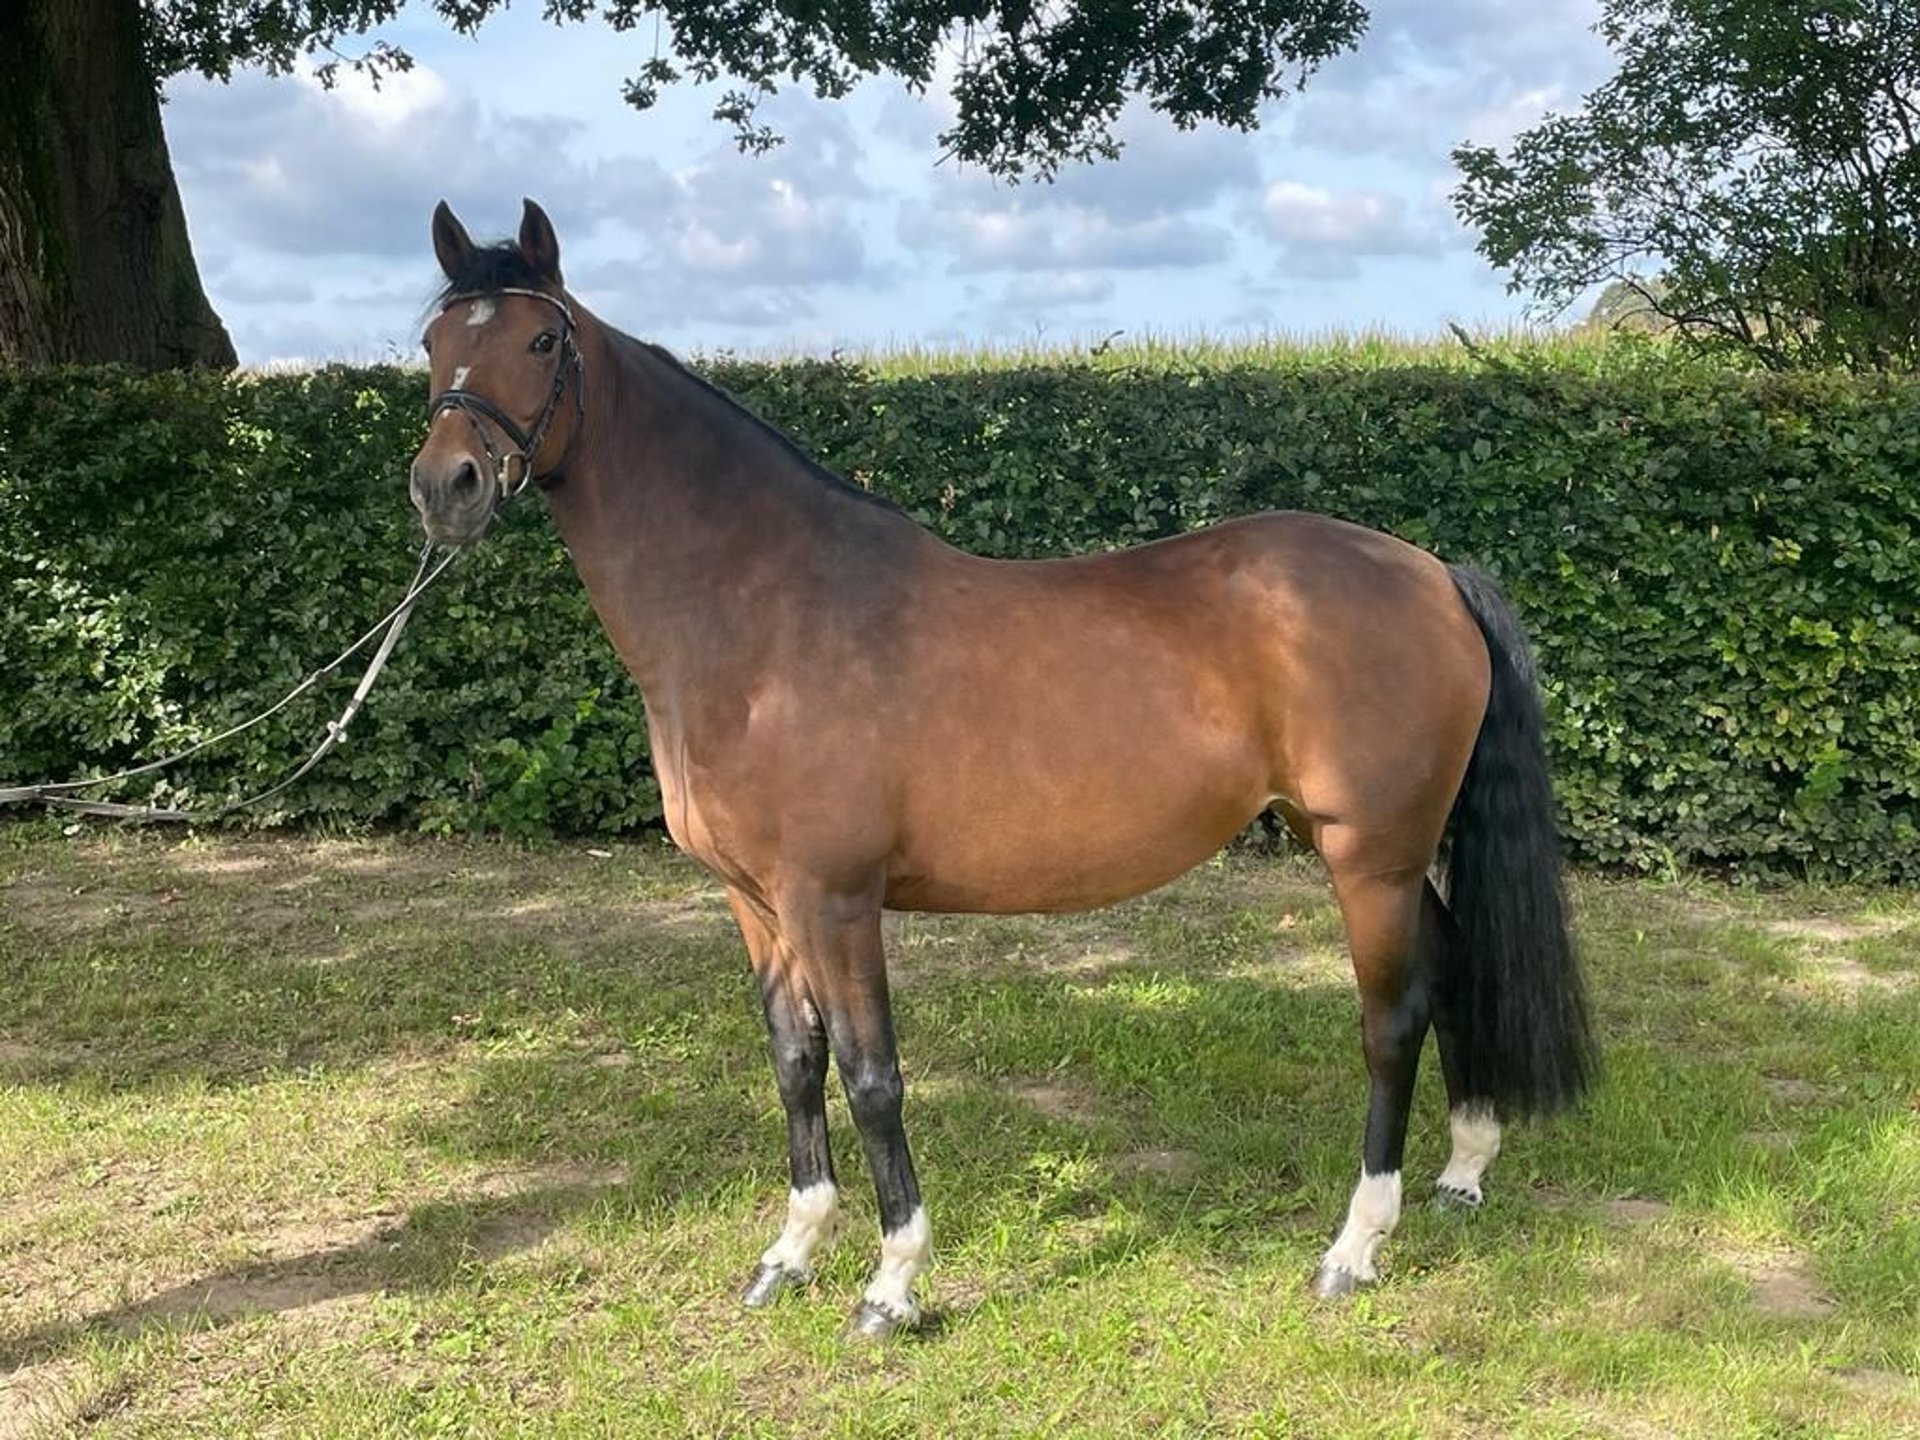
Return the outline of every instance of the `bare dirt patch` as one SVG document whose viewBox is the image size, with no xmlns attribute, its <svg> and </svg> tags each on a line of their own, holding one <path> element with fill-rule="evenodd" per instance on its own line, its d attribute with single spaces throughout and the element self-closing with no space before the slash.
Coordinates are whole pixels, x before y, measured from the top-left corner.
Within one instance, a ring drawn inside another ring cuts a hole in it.
<svg viewBox="0 0 1920 1440">
<path fill-rule="evenodd" d="M 1670 1212 L 1670 1207 L 1664 1202 L 1649 1199 L 1628 1197 L 1603 1202 L 1601 1209 L 1608 1218 L 1628 1225 L 1643 1225 L 1653 1223 L 1665 1218 Z"/>
<path fill-rule="evenodd" d="M 1842 1386 L 1856 1394 L 1871 1398 L 1893 1401 L 1904 1401 L 1911 1405 L 1920 1406 L 1920 1381 L 1897 1372 L 1870 1368 L 1846 1368 L 1832 1372 L 1834 1377 Z"/>
<path fill-rule="evenodd" d="M 24 1440 L 75 1420 L 88 1395 L 88 1366 L 79 1359 L 62 1358 L 24 1366 L 8 1374 L 0 1375 L 0 1440 Z"/>
<path fill-rule="evenodd" d="M 616 1186 L 626 1183 L 630 1175 L 625 1166 L 579 1161 L 557 1161 L 548 1163 L 501 1168 L 489 1171 L 476 1180 L 470 1189 L 471 1194 L 491 1198 L 510 1198 L 543 1190 L 582 1191 Z"/>
<path fill-rule="evenodd" d="M 186 1319 L 215 1324 L 260 1314 L 287 1314 L 325 1307 L 343 1308 L 369 1288 L 363 1278 L 342 1268 L 305 1273 L 269 1271 L 221 1275 L 163 1292 L 130 1314 L 125 1329 L 137 1330 L 150 1323 Z"/>
<path fill-rule="evenodd" d="M 488 1261 L 537 1248 L 560 1224 L 566 1205 L 553 1200 L 623 1183 L 628 1174 L 623 1167 L 563 1162 L 509 1167 L 483 1172 L 452 1193 L 415 1197 L 411 1214 L 392 1209 L 307 1217 L 282 1223 L 246 1245 L 246 1258 L 185 1279 L 158 1274 L 115 1304 L 102 1292 L 63 1295 L 58 1315 L 0 1350 L 20 1371 L 48 1370 L 53 1363 L 35 1357 L 62 1349 L 86 1328 L 105 1327 L 131 1337 L 155 1326 L 220 1327 L 252 1316 L 301 1317 L 303 1323 L 339 1328 L 366 1298 L 409 1279 L 408 1249 L 430 1258 L 445 1248 L 445 1211 L 455 1212 L 460 1252 Z M 24 1394 L 40 1395 L 52 1381 L 35 1379 Z"/>
<path fill-rule="evenodd" d="M 1544 1209 L 1558 1213 L 1576 1212 L 1591 1207 L 1607 1220 L 1617 1224 L 1636 1227 L 1651 1225 L 1666 1218 L 1672 1209 L 1665 1201 L 1643 1197 L 1619 1197 L 1593 1202 L 1550 1186 L 1537 1186 L 1532 1192 L 1534 1200 Z"/>
<path fill-rule="evenodd" d="M 1140 1174 L 1166 1179 L 1182 1179 L 1197 1173 L 1201 1165 L 1201 1156 L 1194 1150 L 1173 1148 L 1155 1148 L 1131 1151 L 1117 1156 L 1113 1162 L 1113 1169 L 1122 1174 Z"/>
<path fill-rule="evenodd" d="M 1137 947 L 1129 941 L 1122 940 L 1114 943 L 1076 949 L 1052 959 L 1047 967 L 1050 972 L 1067 974 L 1085 981 L 1101 981 L 1118 972 L 1133 967 L 1138 961 Z"/>
<path fill-rule="evenodd" d="M 1895 992 L 1915 982 L 1915 975 L 1875 970 L 1847 955 L 1829 952 L 1810 951 L 1799 957 L 1802 982 L 1812 981 L 1815 987 L 1839 989 L 1850 994 L 1872 991 Z"/>
<path fill-rule="evenodd" d="M 1845 920 L 1834 917 L 1796 917 L 1765 922 L 1760 928 L 1766 934 L 1791 939 L 1842 944 L 1881 936 L 1900 928 L 1903 922 L 1891 917 Z"/>
<path fill-rule="evenodd" d="M 1895 936 L 1914 940 L 1913 950 L 1920 954 L 1920 936 L 1913 935 L 1914 921 L 1907 915 L 1815 916 L 1768 920 L 1758 927 L 1763 934 L 1790 941 L 1799 987 L 1836 988 L 1849 993 L 1902 990 L 1920 981 L 1920 965 L 1869 964 L 1872 949 L 1884 954 Z"/>
<path fill-rule="evenodd" d="M 1756 1311 L 1770 1318 L 1789 1321 L 1818 1321 L 1836 1312 L 1836 1304 L 1820 1285 L 1807 1257 L 1789 1249 L 1752 1247 L 1723 1238 L 1708 1236 L 1703 1241 L 1706 1250 L 1741 1276 L 1750 1286 L 1750 1302 Z"/>
<path fill-rule="evenodd" d="M 1817 1102 L 1827 1098 L 1828 1092 L 1826 1088 L 1815 1083 L 1789 1076 L 1767 1076 L 1762 1079 L 1762 1086 L 1773 1099 L 1790 1104 L 1805 1104 Z"/>
<path fill-rule="evenodd" d="M 1057 1078 L 1016 1080 L 1005 1087 L 1012 1097 L 1048 1118 L 1085 1125 L 1098 1121 L 1105 1112 L 1101 1097 L 1090 1088 Z"/>
<path fill-rule="evenodd" d="M 60 937 L 91 933 L 125 923 L 130 915 L 127 896 L 103 887 L 76 885 L 63 878 L 39 875 L 18 878 L 0 887 L 8 922 Z"/>
<path fill-rule="evenodd" d="M 1757 1310 L 1771 1318 L 1800 1321 L 1820 1320 L 1832 1315 L 1837 1308 L 1798 1259 L 1777 1259 L 1740 1266 L 1752 1284 L 1752 1302 Z"/>
<path fill-rule="evenodd" d="M 257 875 L 278 868 L 284 868 L 284 857 L 278 847 L 268 848 L 238 844 L 232 847 L 199 851 L 184 849 L 176 852 L 172 858 L 173 867 L 185 873 L 225 877 Z"/>
</svg>

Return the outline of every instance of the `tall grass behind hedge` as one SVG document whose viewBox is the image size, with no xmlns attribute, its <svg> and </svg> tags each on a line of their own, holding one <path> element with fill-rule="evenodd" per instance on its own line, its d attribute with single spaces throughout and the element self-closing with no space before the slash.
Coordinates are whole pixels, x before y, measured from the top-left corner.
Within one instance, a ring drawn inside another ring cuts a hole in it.
<svg viewBox="0 0 1920 1440">
<path fill-rule="evenodd" d="M 1627 349 L 1606 362 L 1519 353 L 1485 367 L 1207 360 L 875 371 L 849 364 L 714 362 L 706 372 L 839 471 L 892 496 L 958 546 L 993 555 L 1046 555 L 1149 540 L 1247 510 L 1300 506 L 1374 525 L 1499 574 L 1538 640 L 1567 834 L 1582 858 L 1643 868 L 1692 863 L 1914 879 L 1920 870 L 1920 379 L 1730 374 Z M 424 378 L 415 371 L 334 369 L 306 375 L 143 377 L 109 371 L 0 374 L 0 775 L 62 775 L 180 744 L 272 699 L 386 608 L 405 580 L 414 543 L 403 466 L 421 431 Z M 455 570 L 446 594 L 427 600 L 346 750 L 287 799 L 286 817 L 524 833 L 621 831 L 658 817 L 636 697 L 613 660 L 536 500 Z M 305 747 L 351 679 L 184 775 L 171 795 L 212 798 L 264 782 Z"/>
</svg>

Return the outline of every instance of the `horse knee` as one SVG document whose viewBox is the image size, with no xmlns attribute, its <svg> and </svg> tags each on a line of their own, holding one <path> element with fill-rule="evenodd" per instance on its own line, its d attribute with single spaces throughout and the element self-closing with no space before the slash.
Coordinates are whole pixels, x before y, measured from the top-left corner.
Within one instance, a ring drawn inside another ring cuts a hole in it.
<svg viewBox="0 0 1920 1440">
<path fill-rule="evenodd" d="M 820 1103 L 824 1098 L 824 1081 L 827 1057 L 824 1046 L 817 1046 L 800 1041 L 776 1041 L 772 1048 L 772 1060 L 778 1089 L 784 1102 L 791 1106 L 798 1103 Z"/>
<path fill-rule="evenodd" d="M 904 1097 L 904 1084 L 897 1065 L 862 1063 L 843 1071 L 842 1078 L 850 1110 L 856 1123 L 863 1131 L 898 1124 Z"/>
<path fill-rule="evenodd" d="M 1398 996 L 1389 1001 L 1370 996 L 1363 997 L 1362 1020 L 1363 1045 L 1370 1060 L 1396 1061 L 1411 1050 L 1417 1053 L 1430 1028 L 1432 1013 L 1430 993 L 1423 977 L 1414 977 Z"/>
</svg>

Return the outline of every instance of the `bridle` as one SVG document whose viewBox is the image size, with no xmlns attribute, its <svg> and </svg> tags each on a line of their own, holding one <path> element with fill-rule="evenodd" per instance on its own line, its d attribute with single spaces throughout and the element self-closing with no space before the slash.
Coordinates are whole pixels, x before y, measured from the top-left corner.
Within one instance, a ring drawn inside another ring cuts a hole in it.
<svg viewBox="0 0 1920 1440">
<path fill-rule="evenodd" d="M 531 432 L 525 430 L 496 404 L 477 392 L 455 385 L 429 401 L 429 424 L 445 411 L 459 411 L 472 423 L 499 484 L 495 509 L 505 506 L 532 482 L 546 489 L 557 482 L 586 415 L 586 366 L 575 338 L 576 320 L 564 300 L 540 290 L 512 287 L 450 296 L 438 311 L 441 315 L 458 303 L 507 296 L 523 296 L 550 303 L 561 315 L 560 356 L 547 400 Z M 575 375 L 576 420 L 559 462 L 541 476 L 534 476 L 533 461 L 551 426 L 566 388 L 569 366 Z M 486 420 L 518 447 L 516 453 L 500 454 L 495 448 Z M 517 454 L 521 467 L 518 483 L 512 481 L 511 464 Z"/>
</svg>

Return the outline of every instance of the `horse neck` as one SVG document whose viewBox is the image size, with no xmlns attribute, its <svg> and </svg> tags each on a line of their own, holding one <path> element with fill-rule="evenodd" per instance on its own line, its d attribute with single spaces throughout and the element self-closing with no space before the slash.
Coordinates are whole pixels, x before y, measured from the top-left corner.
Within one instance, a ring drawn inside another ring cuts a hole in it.
<svg viewBox="0 0 1920 1440">
<path fill-rule="evenodd" d="M 586 340 L 589 383 L 585 424 L 564 481 L 549 492 L 550 511 L 609 637 L 652 703 L 671 689 L 726 667 L 729 683 L 738 683 L 768 647 L 773 608 L 805 606 L 824 618 L 858 590 L 837 581 L 894 569 L 931 537 L 903 515 L 873 504 L 810 471 L 789 447 L 655 349 L 596 323 Z"/>
</svg>

